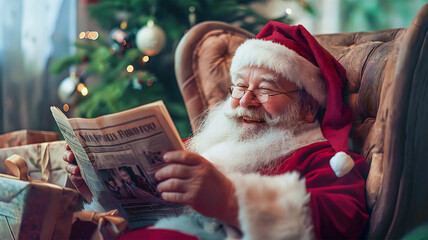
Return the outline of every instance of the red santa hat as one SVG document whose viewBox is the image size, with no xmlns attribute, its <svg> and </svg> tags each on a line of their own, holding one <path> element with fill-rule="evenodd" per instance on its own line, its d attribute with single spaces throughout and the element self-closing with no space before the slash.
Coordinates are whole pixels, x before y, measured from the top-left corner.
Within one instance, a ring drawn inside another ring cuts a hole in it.
<svg viewBox="0 0 428 240">
<path fill-rule="evenodd" d="M 348 151 L 348 136 L 351 128 L 352 120 L 352 113 L 344 104 L 342 100 L 342 91 L 346 78 L 346 74 L 345 70 L 337 60 L 319 44 L 313 36 L 302 25 L 294 26 L 290 26 L 284 23 L 272 21 L 266 25 L 254 39 L 247 40 L 238 48 L 232 61 L 231 68 L 232 81 L 236 81 L 233 77 L 241 68 L 251 66 L 264 67 L 276 72 L 303 89 L 326 108 L 325 116 L 322 121 L 321 127 L 323 135 L 330 143 L 336 152 L 343 151 Z"/>
</svg>

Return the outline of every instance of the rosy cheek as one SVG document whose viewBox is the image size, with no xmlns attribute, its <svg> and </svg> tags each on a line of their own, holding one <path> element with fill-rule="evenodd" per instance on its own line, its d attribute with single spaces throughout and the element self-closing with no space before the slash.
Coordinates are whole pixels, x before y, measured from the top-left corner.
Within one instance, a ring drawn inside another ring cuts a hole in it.
<svg viewBox="0 0 428 240">
<path fill-rule="evenodd" d="M 281 113 L 276 109 L 270 105 L 268 104 L 264 104 L 266 105 L 263 105 L 265 111 L 271 115 L 273 117 L 278 117 L 276 116 L 281 115 Z"/>
</svg>

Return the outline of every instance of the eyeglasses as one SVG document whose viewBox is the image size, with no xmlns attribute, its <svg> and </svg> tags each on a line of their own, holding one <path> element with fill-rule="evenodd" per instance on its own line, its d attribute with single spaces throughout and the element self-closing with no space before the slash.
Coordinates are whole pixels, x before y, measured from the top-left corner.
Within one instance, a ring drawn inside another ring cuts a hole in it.
<svg viewBox="0 0 428 240">
<path fill-rule="evenodd" d="M 231 86 L 229 89 L 229 94 L 230 92 L 232 98 L 236 99 L 240 99 L 244 96 L 247 91 L 252 93 L 256 98 L 257 102 L 262 103 L 266 103 L 269 101 L 269 97 L 282 94 L 286 94 L 301 91 L 299 90 L 294 90 L 285 92 L 281 92 L 272 90 L 264 89 L 258 89 L 250 90 L 244 87 L 236 86 Z"/>
</svg>

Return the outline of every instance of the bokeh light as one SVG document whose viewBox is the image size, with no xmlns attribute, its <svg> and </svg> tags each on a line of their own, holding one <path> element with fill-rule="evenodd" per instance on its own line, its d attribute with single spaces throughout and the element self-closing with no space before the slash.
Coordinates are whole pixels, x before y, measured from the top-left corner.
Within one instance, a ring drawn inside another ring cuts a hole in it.
<svg viewBox="0 0 428 240">
<path fill-rule="evenodd" d="M 142 58 L 142 62 L 145 63 L 146 63 L 150 60 L 149 56 L 145 56 Z"/>
<path fill-rule="evenodd" d="M 83 88 L 85 88 L 85 85 L 83 83 L 79 83 L 77 87 L 77 90 L 80 92 L 82 92 Z"/>
<path fill-rule="evenodd" d="M 69 106 L 68 104 L 64 104 L 63 106 L 63 110 L 66 112 L 68 112 L 70 107 Z"/>
<path fill-rule="evenodd" d="M 133 72 L 134 70 L 134 66 L 132 65 L 128 65 L 126 69 L 129 73 Z"/>
<path fill-rule="evenodd" d="M 122 29 L 126 29 L 128 25 L 128 22 L 126 21 L 122 21 L 120 25 L 121 30 Z"/>
<path fill-rule="evenodd" d="M 80 32 L 79 37 L 80 39 L 84 39 L 97 40 L 99 36 L 99 33 L 96 31 L 87 31 L 85 32 Z"/>
<path fill-rule="evenodd" d="M 91 33 L 90 31 L 88 38 L 92 40 L 94 40 L 98 39 L 99 35 L 97 31 L 92 31 Z"/>
<path fill-rule="evenodd" d="M 85 87 L 83 87 L 81 91 L 82 96 L 84 96 L 88 95 L 88 89 Z"/>
</svg>

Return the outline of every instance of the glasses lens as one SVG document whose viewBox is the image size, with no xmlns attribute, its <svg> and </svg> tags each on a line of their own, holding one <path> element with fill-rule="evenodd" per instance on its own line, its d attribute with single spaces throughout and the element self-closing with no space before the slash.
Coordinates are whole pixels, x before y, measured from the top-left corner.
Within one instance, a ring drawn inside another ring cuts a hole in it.
<svg viewBox="0 0 428 240">
<path fill-rule="evenodd" d="M 264 103 L 268 102 L 269 99 L 269 95 L 266 93 L 258 91 L 256 91 L 255 94 L 257 99 L 259 103 Z"/>
<path fill-rule="evenodd" d="M 245 90 L 238 87 L 231 87 L 231 94 L 232 98 L 241 99 L 245 92 Z"/>
</svg>

